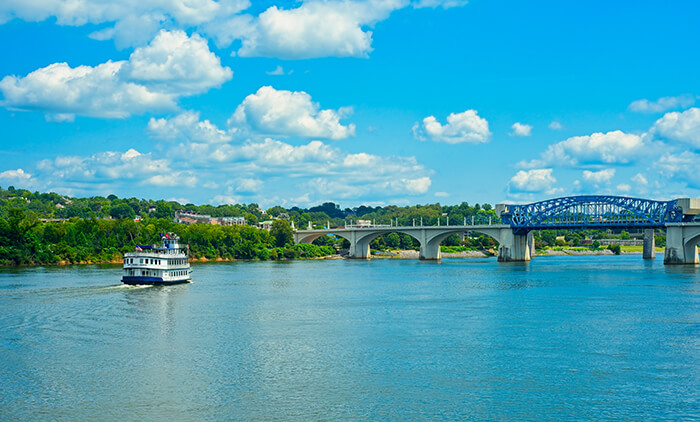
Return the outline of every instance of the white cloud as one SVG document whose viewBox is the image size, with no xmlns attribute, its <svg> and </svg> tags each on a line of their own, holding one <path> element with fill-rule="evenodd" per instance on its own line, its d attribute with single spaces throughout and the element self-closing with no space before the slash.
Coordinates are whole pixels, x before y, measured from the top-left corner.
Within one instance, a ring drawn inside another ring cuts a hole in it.
<svg viewBox="0 0 700 422">
<path fill-rule="evenodd" d="M 662 137 L 670 140 L 682 142 L 690 145 L 696 148 L 700 149 L 700 108 L 691 108 L 683 112 L 673 112 L 667 113 L 655 122 L 652 131 Z"/>
<path fill-rule="evenodd" d="M 526 137 L 531 136 L 532 126 L 527 124 L 522 124 L 519 122 L 515 122 L 511 127 L 512 131 L 510 134 L 511 136 Z"/>
<path fill-rule="evenodd" d="M 641 113 L 658 113 L 673 109 L 689 107 L 695 103 L 695 98 L 691 95 L 685 94 L 687 95 L 683 95 L 672 97 L 662 97 L 655 101 L 651 101 L 644 99 L 633 101 L 628 107 L 630 111 Z"/>
<path fill-rule="evenodd" d="M 603 169 L 605 170 L 595 171 L 583 170 L 583 180 L 590 183 L 598 184 L 607 183 L 615 176 L 616 170 L 614 169 Z"/>
<path fill-rule="evenodd" d="M 6 0 L 0 3 L 0 24 L 15 18 L 27 21 L 42 21 L 55 16 L 57 24 L 77 26 L 88 24 L 110 25 L 94 31 L 89 37 L 98 40 L 113 39 L 118 48 L 143 45 L 160 29 L 196 29 L 215 39 L 219 47 L 227 47 L 237 40 L 242 42 L 237 54 L 244 57 L 257 56 L 297 59 L 323 57 L 366 57 L 372 50 L 372 26 L 390 16 L 392 11 L 411 6 L 416 8 L 433 7 L 449 8 L 466 5 L 467 0 L 341 0 L 335 1 L 313 0 L 304 1 L 298 8 L 284 9 L 274 5 L 256 16 L 241 13 L 251 6 L 251 0 L 166 0 L 150 1 L 128 0 L 93 0 L 87 1 L 65 0 Z"/>
<path fill-rule="evenodd" d="M 646 177 L 640 173 L 637 173 L 631 180 L 637 184 L 642 186 L 646 186 L 648 185 L 648 181 Z"/>
<path fill-rule="evenodd" d="M 168 179 L 177 180 L 179 174 L 174 174 L 170 168 L 170 161 L 163 159 L 153 159 L 150 153 L 143 154 L 134 149 L 130 149 L 123 153 L 111 151 L 98 153 L 87 157 L 71 156 L 60 156 L 52 160 L 44 160 L 38 163 L 37 168 L 41 173 L 44 179 L 78 182 L 85 182 L 131 180 L 135 179 L 150 184 L 161 186 L 173 186 L 176 182 L 168 182 Z"/>
<path fill-rule="evenodd" d="M 525 168 L 540 167 L 546 165 L 567 165 L 572 166 L 588 164 L 625 164 L 633 161 L 647 152 L 647 146 L 640 135 L 628 134 L 618 130 L 605 133 L 594 133 L 590 135 L 573 137 L 549 146 L 546 151 L 541 154 L 541 159 L 528 162 L 523 161 L 518 165 Z"/>
<path fill-rule="evenodd" d="M 441 192 L 436 192 L 435 195 L 437 197 L 448 197 L 450 196 L 449 193 L 440 191 Z"/>
<path fill-rule="evenodd" d="M 561 123 L 557 121 L 553 121 L 547 126 L 552 130 L 559 130 L 563 129 L 563 127 Z"/>
<path fill-rule="evenodd" d="M 237 53 L 240 57 L 275 57 L 283 59 L 303 59 L 323 57 L 367 57 L 372 50 L 372 27 L 378 22 L 388 18 L 392 11 L 411 6 L 416 8 L 431 7 L 449 8 L 466 5 L 467 1 L 461 0 L 372 0 L 360 1 L 343 0 L 339 1 L 305 1 L 298 8 L 284 9 L 272 6 L 256 17 L 241 15 L 231 17 L 229 22 L 222 20 L 213 22 L 206 27 L 206 31 L 216 38 L 219 45 L 227 46 L 235 39 L 241 39 L 241 46 Z"/>
<path fill-rule="evenodd" d="M 125 118 L 132 114 L 141 114 L 147 112 L 176 110 L 178 97 L 203 92 L 231 78 L 231 69 L 220 66 L 219 59 L 210 52 L 205 41 L 196 35 L 189 37 L 182 31 L 169 32 L 161 31 L 149 46 L 136 49 L 128 61 L 108 62 L 95 66 L 79 66 L 73 69 L 67 63 L 56 63 L 34 71 L 24 77 L 7 76 L 0 81 L 0 90 L 5 98 L 0 104 L 9 109 L 45 112 L 50 121 L 72 121 L 75 114 L 105 118 Z M 191 71 L 195 63 L 206 62 L 206 69 Z"/>
<path fill-rule="evenodd" d="M 281 65 L 278 65 L 274 70 L 270 71 L 266 71 L 265 73 L 269 75 L 274 75 L 278 76 L 281 75 L 285 75 L 285 72 Z"/>
<path fill-rule="evenodd" d="M 631 191 L 631 186 L 628 184 L 620 184 L 616 186 L 616 190 L 622 193 L 627 193 Z"/>
<path fill-rule="evenodd" d="M 143 180 L 140 184 L 164 187 L 178 187 L 182 186 L 193 187 L 197 184 L 199 178 L 188 172 L 173 172 L 166 174 L 160 174 L 154 175 Z"/>
<path fill-rule="evenodd" d="M 313 102 L 310 95 L 302 91 L 295 91 L 277 90 L 270 86 L 263 86 L 254 94 L 248 95 L 237 108 L 229 121 L 229 126 L 240 125 L 248 128 L 255 132 L 267 135 L 274 135 L 322 138 L 338 140 L 346 138 L 355 134 L 355 124 L 344 126 L 339 121 L 352 113 L 352 108 L 341 108 L 337 111 L 328 109 L 321 110 L 319 104 Z"/>
<path fill-rule="evenodd" d="M 57 25 L 81 26 L 87 24 L 115 23 L 113 27 L 104 28 L 91 34 L 92 38 L 102 40 L 114 38 L 118 48 L 142 44 L 149 40 L 160 28 L 167 27 L 186 28 L 200 25 L 204 23 L 234 15 L 250 7 L 250 0 L 173 0 L 151 1 L 129 0 L 95 0 L 85 1 L 63 0 L 38 0 L 32 1 L 6 0 L 0 3 L 0 24 L 15 18 L 35 22 L 55 17 Z"/>
<path fill-rule="evenodd" d="M 544 169 L 520 170 L 511 178 L 508 185 L 511 192 L 522 192 L 537 193 L 541 192 L 554 193 L 554 185 L 557 181 L 552 174 L 553 169 L 549 168 Z"/>
<path fill-rule="evenodd" d="M 221 61 L 214 53 L 210 51 L 206 40 L 196 34 L 189 37 L 184 31 L 175 31 L 169 32 L 164 30 L 159 32 L 149 45 L 136 49 L 131 55 L 123 70 L 125 79 L 144 85 L 157 92 L 171 93 L 177 95 L 191 95 L 205 92 L 214 87 L 219 87 L 225 82 L 231 79 L 233 74 L 230 68 L 221 66 Z"/>
<path fill-rule="evenodd" d="M 149 133 L 153 138 L 170 141 L 174 140 L 185 141 L 211 143 L 223 143 L 231 141 L 233 137 L 231 133 L 220 129 L 208 120 L 199 121 L 199 112 L 187 111 L 172 118 L 151 118 L 147 127 Z"/>
<path fill-rule="evenodd" d="M 14 184 L 18 185 L 17 187 L 25 188 L 33 186 L 34 182 L 31 174 L 26 172 L 23 169 L 19 168 L 15 170 L 7 170 L 0 173 L 0 180 L 4 183 L 10 184 Z"/>
<path fill-rule="evenodd" d="M 239 177 L 225 183 L 230 189 L 229 194 L 250 193 L 259 193 L 296 180 L 303 181 L 303 190 L 315 185 L 314 192 L 324 196 L 342 192 L 345 198 L 356 198 L 377 195 L 414 195 L 427 192 L 431 184 L 430 172 L 413 157 L 384 157 L 366 153 L 348 153 L 317 140 L 298 146 L 268 138 L 263 140 L 250 139 L 239 145 L 225 144 L 184 143 L 175 148 L 168 149 L 174 162 L 200 169 L 199 173 L 206 172 L 227 175 L 235 174 Z M 324 183 L 310 183 L 311 179 L 322 179 Z M 277 182 L 265 182 L 271 178 Z"/>
<path fill-rule="evenodd" d="M 700 163 L 700 155 L 689 151 L 685 151 L 679 154 L 666 153 L 654 164 L 660 171 L 662 175 L 668 178 L 672 178 L 685 183 L 694 188 L 700 188 L 700 171 L 698 171 L 698 163 Z"/>
<path fill-rule="evenodd" d="M 476 110 L 468 110 L 461 113 L 451 113 L 447 118 L 447 124 L 443 125 L 433 116 L 429 116 L 423 119 L 423 124 L 415 123 L 412 129 L 415 137 L 422 141 L 430 139 L 436 142 L 443 142 L 451 144 L 466 143 L 481 143 L 488 142 L 491 134 L 488 127 L 488 123 L 486 119 L 479 117 Z"/>
<path fill-rule="evenodd" d="M 262 180 L 255 178 L 239 178 L 228 182 L 230 184 L 229 188 L 234 192 L 243 193 L 249 193 L 258 192 L 262 189 L 264 184 Z"/>
</svg>

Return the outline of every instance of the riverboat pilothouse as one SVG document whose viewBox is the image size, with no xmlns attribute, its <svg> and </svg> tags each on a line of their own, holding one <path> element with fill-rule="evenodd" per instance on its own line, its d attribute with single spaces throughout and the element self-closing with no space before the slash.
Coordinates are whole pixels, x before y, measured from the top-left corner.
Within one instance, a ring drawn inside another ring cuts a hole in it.
<svg viewBox="0 0 700 422">
<path fill-rule="evenodd" d="M 179 244 L 179 237 L 171 233 L 167 233 L 162 236 L 162 244 L 159 248 L 154 245 L 136 245 L 136 252 L 127 252 L 124 257 L 122 282 L 131 285 L 167 285 L 191 282 L 191 272 L 188 254 L 188 248 L 182 248 Z"/>
</svg>

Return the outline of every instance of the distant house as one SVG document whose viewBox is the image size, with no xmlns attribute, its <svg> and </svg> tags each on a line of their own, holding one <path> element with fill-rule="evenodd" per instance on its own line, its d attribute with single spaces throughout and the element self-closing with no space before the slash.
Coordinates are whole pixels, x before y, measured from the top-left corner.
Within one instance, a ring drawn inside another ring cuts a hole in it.
<svg viewBox="0 0 700 422">
<path fill-rule="evenodd" d="M 263 221 L 258 223 L 257 226 L 258 228 L 267 230 L 271 230 L 273 222 L 272 220 L 266 220 L 268 221 Z"/>
<path fill-rule="evenodd" d="M 233 225 L 245 225 L 247 220 L 243 217 L 221 217 L 217 219 L 219 224 L 224 225 L 230 226 Z"/>
<path fill-rule="evenodd" d="M 201 214 L 194 212 L 179 210 L 175 212 L 175 222 L 183 224 L 197 224 L 195 223 L 218 225 L 228 226 L 237 225 L 245 225 L 246 221 L 244 217 L 212 217 L 209 215 Z"/>
</svg>

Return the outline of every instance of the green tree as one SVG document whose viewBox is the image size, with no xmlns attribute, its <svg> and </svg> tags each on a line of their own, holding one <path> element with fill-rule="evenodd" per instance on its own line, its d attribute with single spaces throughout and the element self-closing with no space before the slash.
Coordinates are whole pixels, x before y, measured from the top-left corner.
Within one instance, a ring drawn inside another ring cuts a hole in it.
<svg viewBox="0 0 700 422">
<path fill-rule="evenodd" d="M 110 213 L 111 216 L 116 219 L 125 219 L 127 218 L 132 219 L 135 217 L 135 213 L 132 207 L 125 203 L 121 203 L 111 208 Z"/>
<path fill-rule="evenodd" d="M 171 219 L 174 217 L 174 212 L 171 205 L 169 203 L 160 201 L 162 202 L 157 202 L 156 209 L 153 213 L 154 218 Z"/>
<path fill-rule="evenodd" d="M 275 220 L 272 225 L 270 232 L 270 234 L 275 240 L 275 246 L 280 247 L 284 247 L 293 244 L 294 238 L 292 229 L 289 222 L 285 220 Z"/>
<path fill-rule="evenodd" d="M 394 233 L 389 233 L 386 237 L 385 242 L 387 247 L 394 249 L 399 247 L 401 243 L 401 239 L 399 235 L 397 233 L 393 232 Z"/>
</svg>

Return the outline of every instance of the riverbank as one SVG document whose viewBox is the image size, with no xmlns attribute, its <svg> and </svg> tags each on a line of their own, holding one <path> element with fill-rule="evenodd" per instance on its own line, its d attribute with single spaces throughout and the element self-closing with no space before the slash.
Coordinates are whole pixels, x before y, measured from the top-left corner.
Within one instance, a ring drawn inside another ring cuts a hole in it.
<svg viewBox="0 0 700 422">
<path fill-rule="evenodd" d="M 535 256 L 539 257 L 554 256 L 574 256 L 597 255 L 615 255 L 611 250 L 602 248 L 598 249 L 578 248 L 559 248 L 555 249 L 538 249 Z M 419 259 L 419 251 L 415 250 L 394 250 L 392 251 L 377 251 L 372 254 L 372 258 L 377 259 Z M 497 256 L 497 252 L 490 250 L 467 250 L 469 251 L 451 252 L 441 252 L 441 258 L 481 258 Z M 621 254 L 628 255 L 635 255 L 642 254 L 642 248 L 633 246 L 621 246 Z M 664 254 L 664 248 L 655 248 L 656 254 Z"/>
</svg>

